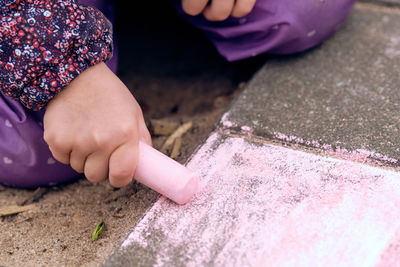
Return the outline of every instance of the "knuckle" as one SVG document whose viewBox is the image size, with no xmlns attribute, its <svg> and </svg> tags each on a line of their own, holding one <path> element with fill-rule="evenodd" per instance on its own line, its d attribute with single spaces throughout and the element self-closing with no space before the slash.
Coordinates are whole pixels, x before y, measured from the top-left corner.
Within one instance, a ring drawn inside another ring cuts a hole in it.
<svg viewBox="0 0 400 267">
<path fill-rule="evenodd" d="M 59 137 L 56 137 L 52 139 L 50 143 L 47 143 L 56 150 L 63 153 L 65 151 L 68 149 L 68 145 L 66 143 L 63 139 Z"/>
<path fill-rule="evenodd" d="M 106 133 L 102 132 L 100 133 L 96 134 L 95 133 L 93 137 L 94 141 L 93 144 L 96 148 L 101 148 L 105 147 L 109 143 L 111 139 L 110 140 L 110 135 Z"/>
<path fill-rule="evenodd" d="M 62 136 L 51 131 L 45 131 L 43 135 L 43 138 L 44 140 L 48 145 L 49 146 L 58 151 L 60 150 L 63 151 L 68 149 L 69 147 L 69 138 Z"/>
<path fill-rule="evenodd" d="M 98 149 L 102 149 L 108 147 L 112 144 L 117 142 L 121 142 L 127 140 L 132 139 L 133 136 L 135 136 L 135 130 L 136 128 L 132 126 L 121 126 L 120 128 L 116 129 L 112 129 L 112 131 L 104 131 L 93 135 L 93 146 Z M 86 147 L 90 144 L 89 143 L 86 139 L 82 139 L 80 143 L 81 146 Z"/>
<path fill-rule="evenodd" d="M 49 144 L 53 143 L 53 142 L 55 138 L 55 134 L 52 132 L 48 130 L 45 130 L 43 134 L 43 138 L 47 144 Z"/>
<path fill-rule="evenodd" d="M 90 149 L 92 145 L 90 141 L 90 140 L 87 139 L 89 138 L 77 137 L 76 141 L 75 139 L 74 147 L 73 147 L 75 151 L 80 153 L 87 154 L 84 152 L 90 151 Z"/>
<path fill-rule="evenodd" d="M 136 132 L 136 127 L 135 127 L 132 125 L 127 125 L 125 126 L 120 128 L 119 131 L 119 138 L 123 139 L 124 140 L 128 140 L 135 136 Z"/>
</svg>

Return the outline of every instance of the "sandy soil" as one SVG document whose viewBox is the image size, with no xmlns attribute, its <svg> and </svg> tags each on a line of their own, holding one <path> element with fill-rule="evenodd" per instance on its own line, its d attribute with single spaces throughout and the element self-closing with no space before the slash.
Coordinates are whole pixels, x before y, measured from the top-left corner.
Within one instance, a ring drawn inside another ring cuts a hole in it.
<svg viewBox="0 0 400 267">
<path fill-rule="evenodd" d="M 226 63 L 200 33 L 192 28 L 175 15 L 170 6 L 163 3 L 158 12 L 149 13 L 150 7 L 141 3 L 139 14 L 133 16 L 117 1 L 118 13 L 117 30 L 120 47 L 120 68 L 119 75 L 141 104 L 147 123 L 152 119 L 168 119 L 182 123 L 192 120 L 193 126 L 184 136 L 178 160 L 183 164 L 196 148 L 208 135 L 213 129 L 215 124 L 227 107 L 262 61 L 259 59 L 236 63 Z M 53 266 L 91 266 L 100 264 L 126 236 L 143 214 L 160 195 L 135 182 L 125 188 L 119 189 L 112 188 L 108 183 L 92 184 L 84 179 L 74 183 L 51 188 L 40 191 L 15 189 L 0 186 L 0 207 L 24 203 L 35 203 L 35 209 L 15 215 L 0 218 L 0 266 L 36 266 L 40 265 Z M 90 237 L 93 230 L 100 221 L 105 221 L 106 227 L 98 241 L 92 242 Z M 159 148 L 165 140 L 165 137 L 153 137 L 154 147 Z"/>
</svg>

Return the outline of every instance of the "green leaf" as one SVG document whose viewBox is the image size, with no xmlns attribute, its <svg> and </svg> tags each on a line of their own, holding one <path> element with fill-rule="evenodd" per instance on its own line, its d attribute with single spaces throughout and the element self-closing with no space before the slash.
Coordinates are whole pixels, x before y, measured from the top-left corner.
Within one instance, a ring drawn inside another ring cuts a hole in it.
<svg viewBox="0 0 400 267">
<path fill-rule="evenodd" d="M 92 241 L 96 241 L 98 238 L 100 234 L 101 234 L 105 224 L 102 220 L 97 226 L 93 232 L 92 235 Z"/>
</svg>

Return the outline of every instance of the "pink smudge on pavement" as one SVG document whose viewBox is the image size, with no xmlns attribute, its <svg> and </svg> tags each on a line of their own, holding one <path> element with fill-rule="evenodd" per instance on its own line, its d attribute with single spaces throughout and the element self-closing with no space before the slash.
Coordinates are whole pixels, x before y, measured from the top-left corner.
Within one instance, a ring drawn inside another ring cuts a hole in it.
<svg viewBox="0 0 400 267">
<path fill-rule="evenodd" d="M 177 205 L 163 197 L 151 208 L 122 245 L 122 249 L 128 246 L 137 247 L 133 251 L 151 251 L 143 254 L 156 266 L 168 265 L 175 266 L 267 266 L 374 266 L 381 263 L 390 263 L 398 252 L 394 247 L 399 243 L 400 219 L 400 174 L 354 162 L 321 156 L 272 145 L 250 143 L 242 139 L 213 134 L 189 162 L 188 167 L 197 171 L 201 181 L 200 191 L 190 203 L 184 206 Z"/>
<path fill-rule="evenodd" d="M 237 125 L 237 124 L 227 119 L 228 115 L 229 117 L 229 112 L 225 113 L 222 117 L 220 121 L 221 125 L 225 128 L 229 128 L 236 127 Z"/>
<path fill-rule="evenodd" d="M 381 153 L 374 152 L 363 149 L 356 149 L 352 151 L 341 147 L 337 145 L 333 146 L 329 144 L 322 144 L 316 140 L 306 141 L 302 138 L 294 136 L 289 136 L 279 132 L 273 132 L 275 139 L 285 142 L 292 143 L 296 145 L 302 145 L 314 148 L 326 154 L 348 160 L 364 163 L 377 163 L 378 165 L 382 165 L 382 163 L 397 164 L 398 160 L 381 154 Z"/>
<path fill-rule="evenodd" d="M 286 143 L 290 143 L 295 149 L 299 146 L 311 147 L 321 153 L 331 156 L 362 163 L 372 163 L 381 166 L 384 164 L 394 165 L 398 165 L 398 160 L 376 152 L 370 151 L 365 149 L 361 149 L 349 150 L 345 148 L 339 146 L 340 142 L 338 142 L 334 145 L 322 143 L 316 140 L 307 140 L 301 137 L 293 135 L 287 135 L 283 133 L 279 132 L 272 132 L 272 138 Z M 237 128 L 238 126 L 236 123 L 229 120 L 230 113 L 226 112 L 222 117 L 220 121 L 220 132 L 230 135 L 232 128 Z M 254 130 L 250 127 L 245 125 L 240 127 L 240 134 L 250 137 L 252 137 Z"/>
</svg>

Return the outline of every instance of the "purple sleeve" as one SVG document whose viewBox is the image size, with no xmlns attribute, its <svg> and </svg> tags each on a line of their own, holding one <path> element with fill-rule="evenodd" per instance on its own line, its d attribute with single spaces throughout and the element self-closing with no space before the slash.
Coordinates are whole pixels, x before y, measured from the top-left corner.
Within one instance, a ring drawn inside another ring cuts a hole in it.
<svg viewBox="0 0 400 267">
<path fill-rule="evenodd" d="M 0 0 L 0 90 L 6 95 L 20 102 L 29 109 L 37 110 L 43 107 L 59 92 L 84 70 L 91 66 L 111 58 L 112 54 L 112 27 L 110 22 L 105 18 L 101 12 L 91 7 L 78 5 L 75 0 Z"/>
</svg>

